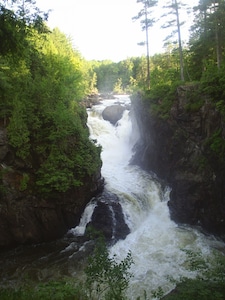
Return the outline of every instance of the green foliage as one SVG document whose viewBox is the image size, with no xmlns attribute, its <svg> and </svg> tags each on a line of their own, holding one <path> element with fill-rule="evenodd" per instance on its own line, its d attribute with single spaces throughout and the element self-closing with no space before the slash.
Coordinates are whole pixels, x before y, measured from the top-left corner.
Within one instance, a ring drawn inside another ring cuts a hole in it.
<svg viewBox="0 0 225 300">
<path fill-rule="evenodd" d="M 26 119 L 25 112 L 24 113 L 25 108 L 23 104 L 20 100 L 15 100 L 13 104 L 14 107 L 11 118 L 8 128 L 8 132 L 9 140 L 10 144 L 14 147 L 17 148 L 17 155 L 20 157 L 24 159 L 28 156 L 29 152 L 30 145 L 29 142 L 30 141 L 29 137 L 30 133 L 28 128 L 27 125 Z"/>
<path fill-rule="evenodd" d="M 88 92 L 89 84 L 88 70 L 87 65 L 77 51 L 73 49 L 71 40 L 57 29 L 46 31 L 36 30 L 28 11 L 32 10 L 34 2 L 26 1 L 30 8 L 27 12 L 26 19 L 22 20 L 21 30 L 25 29 L 25 37 L 26 45 L 22 52 L 18 52 L 16 61 L 9 51 L 0 57 L 0 120 L 7 128 L 10 145 L 14 148 L 18 157 L 24 160 L 34 171 L 34 180 L 40 193 L 49 193 L 53 191 L 64 192 L 73 187 L 81 185 L 87 176 L 91 176 L 101 167 L 100 153 L 101 149 L 95 146 L 89 139 L 89 133 L 86 125 L 87 115 L 85 109 L 80 103 Z M 23 178 L 21 182 L 21 190 L 26 190 L 27 179 Z M 20 20 L 20 15 L 15 16 Z M 18 21 L 17 26 L 21 26 Z"/>
<path fill-rule="evenodd" d="M 82 140 L 77 142 L 69 140 L 64 150 L 57 147 L 57 145 L 55 144 L 51 146 L 51 151 L 45 161 L 40 167 L 37 173 L 37 184 L 41 189 L 42 192 L 47 193 L 54 191 L 65 192 L 70 188 L 79 186 L 83 184 L 84 179 L 86 175 L 92 176 L 101 165 L 100 152 L 101 148 L 97 148 L 87 137 Z"/>
<path fill-rule="evenodd" d="M 146 104 L 148 104 L 151 110 L 151 112 L 157 115 L 161 118 L 166 120 L 169 116 L 170 110 L 174 101 L 176 90 L 179 85 L 179 83 L 177 83 L 172 85 L 166 84 L 158 85 L 154 87 L 149 91 L 146 92 L 144 96 L 144 100 Z"/>
<path fill-rule="evenodd" d="M 24 172 L 21 180 L 20 183 L 20 191 L 25 191 L 27 189 L 30 178 L 28 174 L 25 173 Z"/>
<path fill-rule="evenodd" d="M 203 106 L 204 102 L 203 99 L 199 99 L 196 101 L 192 101 L 188 103 L 185 107 L 185 109 L 189 112 L 195 112 L 199 111 L 199 109 Z"/>
<path fill-rule="evenodd" d="M 187 89 L 186 92 L 186 100 L 187 104 L 185 106 L 186 111 L 189 112 L 198 112 L 203 105 L 204 105 L 205 101 L 204 97 L 202 97 L 202 92 L 198 84 L 196 85 L 195 83 L 191 83 L 190 88 L 190 90 Z"/>
<path fill-rule="evenodd" d="M 178 284 L 178 285 L 174 291 L 168 295 L 162 298 L 162 299 L 167 300 L 194 300 L 192 299 L 199 300 L 222 300 L 224 299 L 225 291 L 225 287 L 216 283 L 205 281 L 193 279 L 187 279 L 182 282 L 183 283 Z"/>
<path fill-rule="evenodd" d="M 222 130 L 220 129 L 216 131 L 207 139 L 205 145 L 208 146 L 214 158 L 216 157 L 216 160 L 218 160 L 222 167 L 223 164 L 224 166 L 225 160 L 224 154 L 225 152 L 225 141 L 222 135 Z"/>
<path fill-rule="evenodd" d="M 25 286 L 17 289 L 9 288 L 0 288 L 0 300 L 31 300 L 29 299 L 37 300 L 88 300 L 84 292 L 81 285 L 77 285 L 70 279 L 59 281 L 49 281 L 48 283 L 40 284 L 36 286 L 25 285 Z"/>
<path fill-rule="evenodd" d="M 47 29 L 44 23 L 48 17 L 48 13 L 43 12 L 38 9 L 34 0 L 30 0 L 22 1 L 17 0 L 17 1 L 4 1 L 3 0 L 4 4 L 0 3 L 0 38 L 1 42 L 0 47 L 0 54 L 3 55 L 13 54 L 17 58 L 21 56 L 25 52 L 28 45 L 27 41 L 27 37 L 31 32 L 33 28 L 39 32 L 46 32 Z M 7 7 L 5 4 L 7 3 Z"/>
<path fill-rule="evenodd" d="M 178 283 L 176 288 L 168 295 L 161 299 L 168 300 L 180 300 L 185 299 L 190 300 L 194 299 L 205 300 L 212 300 L 210 299 L 220 300 L 224 299 L 225 295 L 225 286 L 224 282 L 225 276 L 225 256 L 218 252 L 213 253 L 213 255 L 203 257 L 199 252 L 195 252 L 191 250 L 187 249 L 183 249 L 187 256 L 186 264 L 186 268 L 191 271 L 198 271 L 198 275 L 196 279 L 183 278 L 180 283 Z"/>
<path fill-rule="evenodd" d="M 204 258 L 199 252 L 195 252 L 192 250 L 186 249 L 182 249 L 182 251 L 184 251 L 187 257 L 187 261 L 186 268 L 191 271 L 203 271 L 208 268 L 206 260 Z"/>
<path fill-rule="evenodd" d="M 130 267 L 133 262 L 132 257 L 129 251 L 125 259 L 118 263 L 115 255 L 111 258 L 109 257 L 109 253 L 105 244 L 100 238 L 92 256 L 90 256 L 88 264 L 85 271 L 87 278 L 86 282 L 88 293 L 88 299 L 97 299 L 120 300 L 125 299 L 124 293 L 128 286 L 130 279 L 132 275 L 129 271 Z"/>
<path fill-rule="evenodd" d="M 35 284 L 29 281 L 25 282 L 23 286 L 16 288 L 0 288 L 0 299 L 3 300 L 26 300 L 30 299 L 39 300 L 88 300 L 92 299 L 119 300 L 126 299 L 124 293 L 129 284 L 129 280 L 132 276 L 129 270 L 130 267 L 133 262 L 130 251 L 127 255 L 125 259 L 118 263 L 115 255 L 110 259 L 108 250 L 101 236 L 100 236 L 97 241 L 96 247 L 93 254 L 89 258 L 88 264 L 85 270 L 86 276 L 85 282 L 78 282 L 71 278 L 64 278 L 58 281 L 50 281 L 43 283 Z"/>
<path fill-rule="evenodd" d="M 77 286 L 70 280 L 66 280 L 68 281 L 54 282 L 50 282 L 47 284 L 42 284 L 38 286 L 37 290 L 38 296 L 39 294 L 39 299 L 53 299 L 51 300 L 72 299 L 70 300 L 86 299 L 78 285 Z"/>
<path fill-rule="evenodd" d="M 195 7 L 195 13 L 196 17 L 195 19 L 194 26 L 192 26 L 192 35 L 190 40 L 191 60 L 191 68 L 193 68 L 192 75 L 194 79 L 200 80 L 201 77 L 209 67 L 213 67 L 218 70 L 224 65 L 224 54 L 223 47 L 225 39 L 224 28 L 225 24 L 224 5 L 224 1 L 201 1 L 197 7 Z"/>
<path fill-rule="evenodd" d="M 219 69 L 218 71 L 217 67 L 212 64 L 209 63 L 206 67 L 205 71 L 202 75 L 201 82 L 201 89 L 203 93 L 212 97 L 213 102 L 216 102 L 222 99 L 224 99 L 225 95 L 224 91 L 225 81 L 225 77 L 224 73 L 225 67 L 221 67 L 220 71 Z"/>
<path fill-rule="evenodd" d="M 216 107 L 221 114 L 224 120 L 225 120 L 225 100 L 220 100 L 216 103 Z"/>
<path fill-rule="evenodd" d="M 115 94 L 122 94 L 123 93 L 122 84 L 122 80 L 123 79 L 119 78 L 118 79 L 114 86 L 113 91 Z"/>
<path fill-rule="evenodd" d="M 117 300 L 127 299 L 124 293 L 129 284 L 129 280 L 132 276 L 129 271 L 132 261 L 131 253 L 129 252 L 124 260 L 118 263 L 115 255 L 110 259 L 108 250 L 102 238 L 98 233 L 91 231 L 92 235 L 98 236 L 96 247 L 93 253 L 90 257 L 85 271 L 86 275 L 85 282 L 78 282 L 71 278 L 64 278 L 58 281 L 51 281 L 43 283 L 35 284 L 29 281 L 24 282 L 23 286 L 15 288 L 0 288 L 0 299 L 7 300 L 24 300 L 28 299 L 41 300 L 56 300 L 60 299 L 65 300 L 88 300 L 92 299 Z M 172 292 L 164 296 L 163 287 L 159 287 L 151 292 L 151 296 L 158 299 L 171 300 L 191 300 L 195 299 L 200 300 L 220 300 L 224 299 L 225 293 L 225 256 L 218 252 L 212 253 L 213 255 L 204 256 L 198 252 L 193 251 L 189 249 L 183 249 L 187 257 L 185 264 L 186 269 L 194 272 L 198 271 L 198 275 L 195 279 L 183 278 L 178 282 L 172 278 L 170 281 L 177 286 Z M 145 299 L 149 299 L 145 290 L 142 295 L 138 297 L 137 300 Z"/>
<path fill-rule="evenodd" d="M 162 288 L 163 287 L 159 287 L 157 290 L 153 291 L 151 292 L 153 293 L 151 293 L 154 298 L 161 299 L 164 294 L 164 292 Z"/>
<path fill-rule="evenodd" d="M 51 152 L 45 161 L 41 166 L 37 173 L 37 179 L 36 184 L 40 187 L 42 192 L 46 193 L 50 193 L 52 191 L 66 192 L 70 187 L 80 186 L 83 183 L 75 177 L 73 171 L 74 165 L 74 161 L 62 153 L 61 153 L 59 149 L 55 147 L 55 148 L 51 147 Z"/>
</svg>

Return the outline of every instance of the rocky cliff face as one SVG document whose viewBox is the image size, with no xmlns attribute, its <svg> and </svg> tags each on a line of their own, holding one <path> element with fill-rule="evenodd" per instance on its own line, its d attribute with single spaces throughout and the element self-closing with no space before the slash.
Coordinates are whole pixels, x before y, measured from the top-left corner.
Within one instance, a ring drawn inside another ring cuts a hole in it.
<svg viewBox="0 0 225 300">
<path fill-rule="evenodd" d="M 0 172 L 1 176 L 0 181 L 0 249 L 9 248 L 20 244 L 37 243 L 52 240 L 60 237 L 67 232 L 68 229 L 75 226 L 79 223 L 80 217 L 86 205 L 94 195 L 96 195 L 102 189 L 103 184 L 100 172 L 100 168 L 93 176 L 88 176 L 85 178 L 82 186 L 78 188 L 74 188 L 64 193 L 56 193 L 46 197 L 41 196 L 33 189 L 32 185 L 25 188 L 26 180 L 23 176 L 25 171 L 32 180 L 33 174 L 32 167 L 19 159 L 16 155 L 14 150 L 9 145 L 7 141 L 7 132 L 5 128 L 0 128 Z"/>
<path fill-rule="evenodd" d="M 192 111 L 187 109 L 190 99 L 187 95 L 193 87 L 182 86 L 178 89 L 168 118 L 164 120 L 151 112 L 151 108 L 139 97 L 133 101 L 132 108 L 132 112 L 137 124 L 140 135 L 140 139 L 136 146 L 136 153 L 132 162 L 138 164 L 145 169 L 156 173 L 158 177 L 164 180 L 172 189 L 170 196 L 169 206 L 172 219 L 177 222 L 195 225 L 201 225 L 203 229 L 210 233 L 216 234 L 225 240 L 225 173 L 224 152 L 225 126 L 219 113 L 205 98 L 201 107 Z"/>
</svg>

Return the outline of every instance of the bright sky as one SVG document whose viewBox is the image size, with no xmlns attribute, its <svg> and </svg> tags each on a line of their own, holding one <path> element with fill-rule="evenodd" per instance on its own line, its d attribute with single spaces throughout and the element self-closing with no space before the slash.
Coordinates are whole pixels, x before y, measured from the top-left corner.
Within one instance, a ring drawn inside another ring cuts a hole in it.
<svg viewBox="0 0 225 300">
<path fill-rule="evenodd" d="M 109 59 L 116 62 L 134 56 L 146 55 L 146 47 L 136 45 L 140 42 L 145 41 L 145 32 L 141 31 L 140 21 L 132 21 L 132 17 L 136 16 L 142 7 L 136 0 L 46 0 L 36 0 L 37 6 L 44 11 L 51 9 L 48 24 L 50 28 L 58 27 L 62 32 L 71 37 L 74 45 L 80 52 L 83 57 L 88 60 L 100 60 Z M 163 41 L 162 30 L 159 31 L 157 28 L 150 28 L 149 33 L 149 43 L 150 55 L 162 51 Z M 198 0 L 188 0 L 191 2 Z"/>
</svg>

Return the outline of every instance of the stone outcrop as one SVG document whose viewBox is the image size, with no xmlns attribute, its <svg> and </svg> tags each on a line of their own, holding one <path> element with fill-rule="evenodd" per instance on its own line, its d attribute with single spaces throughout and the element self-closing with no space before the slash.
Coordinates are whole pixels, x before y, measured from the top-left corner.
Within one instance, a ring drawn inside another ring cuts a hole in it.
<svg viewBox="0 0 225 300">
<path fill-rule="evenodd" d="M 203 104 L 199 109 L 189 110 L 187 108 L 191 98 L 186 95 L 196 88 L 192 86 L 181 86 L 177 91 L 170 113 L 168 118 L 163 119 L 152 113 L 148 106 L 142 101 L 140 96 L 132 103 L 132 115 L 134 116 L 140 135 L 139 141 L 135 147 L 136 152 L 132 162 L 149 171 L 153 171 L 158 177 L 164 180 L 172 189 L 170 196 L 169 206 L 172 219 L 179 223 L 185 223 L 195 225 L 199 225 L 208 232 L 219 236 L 225 240 L 225 170 L 224 153 L 217 153 L 212 150 L 212 146 L 216 147 L 217 145 L 212 144 L 212 139 L 218 133 L 218 141 L 224 144 L 225 134 L 225 126 L 219 113 L 207 99 L 203 96 Z"/>
<path fill-rule="evenodd" d="M 121 119 L 126 108 L 125 107 L 118 104 L 117 104 L 106 107 L 103 111 L 102 114 L 103 119 L 108 121 L 112 124 L 114 125 Z"/>
<path fill-rule="evenodd" d="M 104 191 L 97 199 L 97 204 L 95 208 L 92 216 L 91 221 L 86 228 L 90 227 L 102 233 L 106 240 L 107 241 L 114 242 L 120 239 L 125 239 L 130 232 L 129 228 L 124 219 L 122 208 L 116 195 L 106 191 Z"/>
<path fill-rule="evenodd" d="M 101 99 L 99 94 L 92 94 L 88 95 L 85 99 L 83 99 L 82 103 L 86 108 L 90 108 L 94 105 L 95 105 L 99 104 Z"/>
<path fill-rule="evenodd" d="M 7 141 L 7 134 L 6 129 L 0 128 L 0 199 L 0 249 L 10 248 L 22 244 L 36 243 L 53 240 L 62 236 L 66 233 L 68 229 L 79 224 L 80 217 L 86 205 L 92 197 L 98 194 L 103 188 L 103 181 L 100 173 L 100 169 L 92 176 L 85 177 L 82 187 L 74 188 L 64 193 L 56 193 L 46 197 L 38 195 L 37 190 L 34 190 L 32 186 L 24 187 L 25 182 L 23 177 L 24 172 L 30 176 L 32 182 L 33 174 L 32 167 L 17 157 L 14 150 L 10 147 Z"/>
</svg>

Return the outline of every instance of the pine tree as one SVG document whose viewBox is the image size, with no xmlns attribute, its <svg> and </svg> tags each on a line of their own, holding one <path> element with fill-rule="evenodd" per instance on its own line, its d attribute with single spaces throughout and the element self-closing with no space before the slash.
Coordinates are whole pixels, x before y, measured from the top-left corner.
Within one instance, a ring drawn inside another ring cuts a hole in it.
<svg viewBox="0 0 225 300">
<path fill-rule="evenodd" d="M 147 54 L 146 53 L 147 67 L 147 78 L 146 82 L 147 84 L 147 88 L 150 89 L 150 66 L 149 47 L 149 28 L 152 27 L 155 22 L 152 11 L 152 8 L 156 6 L 158 2 L 158 0 L 137 0 L 137 3 L 142 3 L 143 5 L 143 7 L 139 12 L 137 16 L 133 17 L 133 20 L 140 20 L 141 26 L 142 26 L 142 30 L 144 30 L 146 34 L 146 40 L 144 44 L 146 44 L 146 48 Z M 139 44 L 142 45 L 143 43 Z"/>
</svg>

